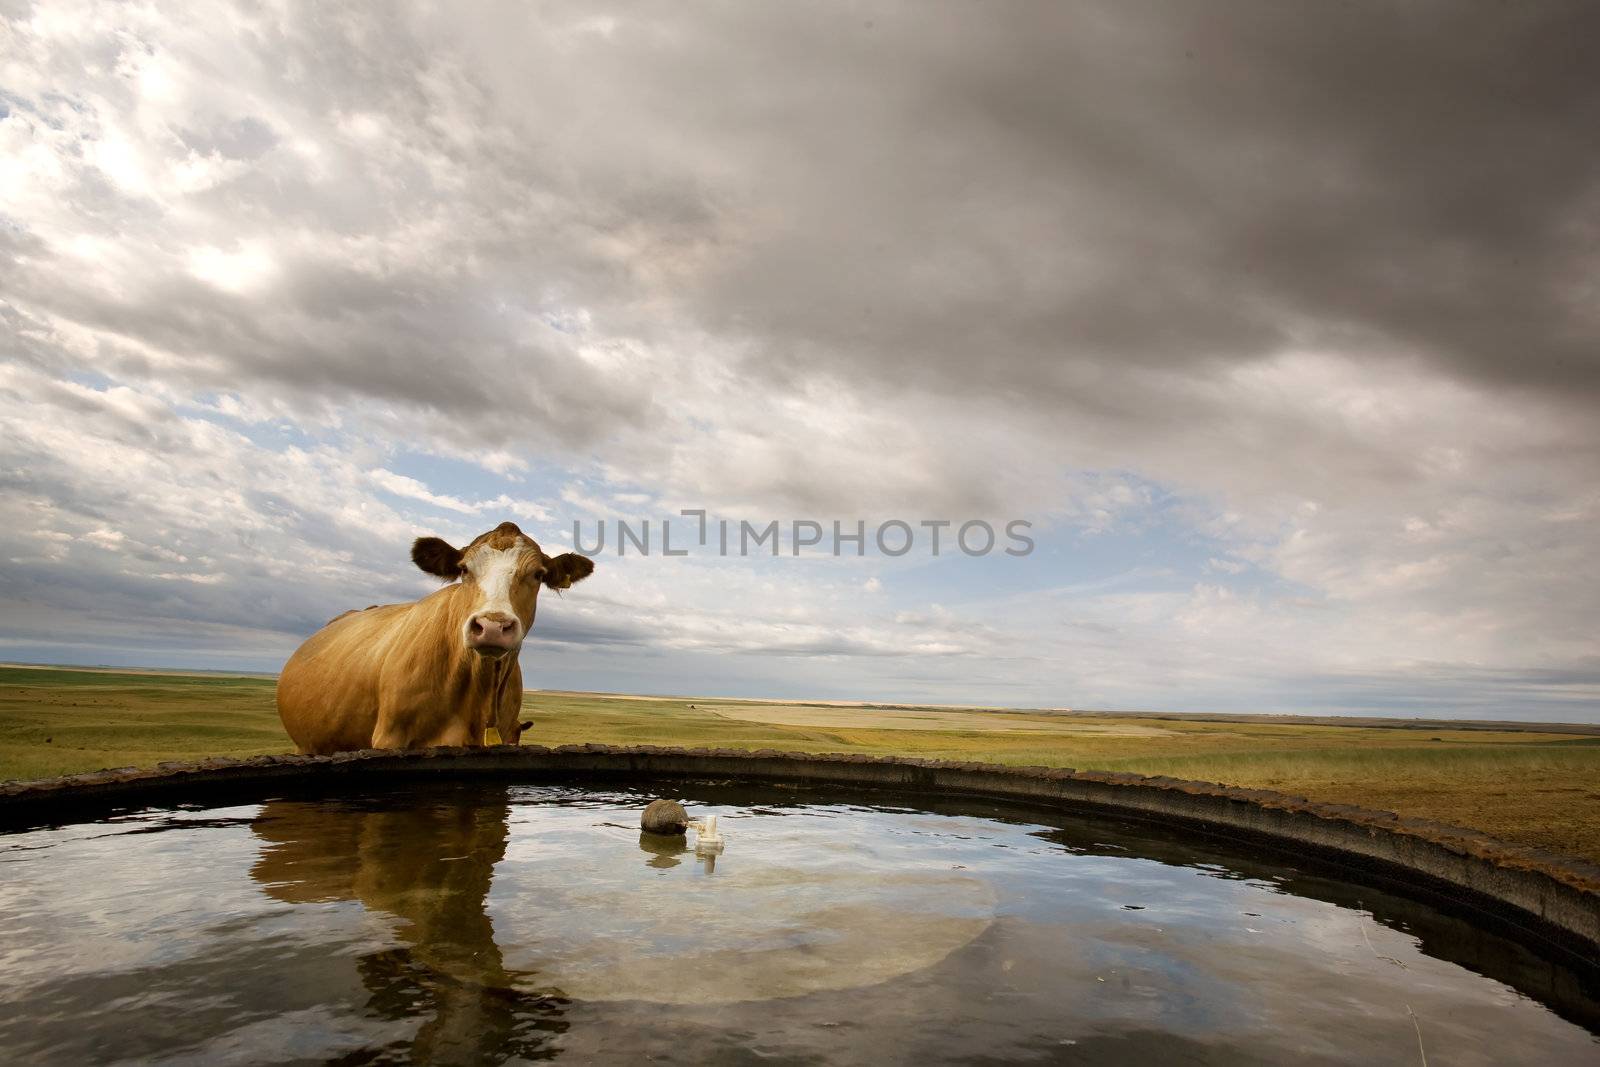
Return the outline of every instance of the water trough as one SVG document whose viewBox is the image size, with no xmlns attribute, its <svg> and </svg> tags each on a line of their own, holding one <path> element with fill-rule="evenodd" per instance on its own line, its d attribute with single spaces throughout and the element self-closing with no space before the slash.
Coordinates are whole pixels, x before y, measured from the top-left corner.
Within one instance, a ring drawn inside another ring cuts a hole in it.
<svg viewBox="0 0 1600 1067">
<path fill-rule="evenodd" d="M 311 1057 L 381 1050 L 406 1059 L 489 1059 L 620 1053 L 701 1059 L 740 1053 L 883 1063 L 890 1039 L 936 1059 L 1189 1055 L 1201 1061 L 1400 1059 L 1426 1049 L 1505 1056 L 1595 1054 L 1600 1014 L 1600 869 L 1455 828 L 1263 791 L 1121 774 L 891 758 L 605 746 L 525 747 L 207 761 L 0 785 L 0 852 L 18 894 L 0 900 L 0 921 L 31 945 L 0 991 L 25 1010 L 0 1040 L 44 1058 L 114 1059 L 134 1033 L 140 1055 L 248 1061 L 289 1017 Z M 196 962 L 102 965 L 100 958 L 160 939 L 187 909 L 202 940 L 251 973 L 326 974 L 314 1003 L 280 1004 L 280 989 L 238 991 L 233 1011 L 151 1035 L 130 1021 L 53 1029 L 26 1018 L 28 1005 L 102 1004 L 109 990 L 181 1000 Z M 727 828 L 726 852 L 709 856 L 638 837 L 638 810 L 653 796 L 680 796 Z M 210 854 L 212 872 L 188 884 L 167 865 Z M 95 920 L 79 935 L 68 899 L 81 886 Z M 332 961 L 349 956 L 360 976 L 354 997 Z M 130 863 L 144 881 L 100 899 Z M 1351 1019 L 1368 1019 L 1374 1033 L 1350 1040 Z M 375 915 L 389 926 L 363 943 Z"/>
</svg>

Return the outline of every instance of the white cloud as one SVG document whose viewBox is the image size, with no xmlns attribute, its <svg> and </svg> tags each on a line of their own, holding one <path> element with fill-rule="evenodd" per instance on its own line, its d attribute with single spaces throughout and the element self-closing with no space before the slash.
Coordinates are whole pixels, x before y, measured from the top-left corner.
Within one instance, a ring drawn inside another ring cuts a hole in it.
<svg viewBox="0 0 1600 1067">
<path fill-rule="evenodd" d="M 476 515 L 482 507 L 467 503 L 454 497 L 432 493 L 421 481 L 379 468 L 367 472 L 372 482 L 380 488 L 396 495 L 420 501 L 448 510 Z"/>
<path fill-rule="evenodd" d="M 227 251 L 209 246 L 191 250 L 188 256 L 189 271 L 199 280 L 227 292 L 236 294 L 258 291 L 270 282 L 277 273 L 278 264 L 263 241 L 244 241 L 235 250 Z"/>
</svg>

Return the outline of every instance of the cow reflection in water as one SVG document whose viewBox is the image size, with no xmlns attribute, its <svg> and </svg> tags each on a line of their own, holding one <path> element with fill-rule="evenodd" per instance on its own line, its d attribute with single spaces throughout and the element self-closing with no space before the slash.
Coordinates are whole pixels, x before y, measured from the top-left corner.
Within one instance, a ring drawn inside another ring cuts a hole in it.
<svg viewBox="0 0 1600 1067">
<path fill-rule="evenodd" d="M 400 919 L 396 934 L 405 945 L 367 953 L 357 961 L 362 982 L 368 991 L 367 1013 L 386 1020 L 426 1019 L 412 1041 L 368 1051 L 383 1059 L 398 1053 L 417 1062 L 500 1062 L 510 1057 L 545 1058 L 556 1054 L 550 1039 L 565 1030 L 563 997 L 519 991 L 537 986 L 536 976 L 506 971 L 486 907 L 494 866 L 502 859 L 507 844 L 509 807 L 503 798 L 457 805 L 449 799 L 395 810 L 365 810 L 338 802 L 271 801 L 265 804 L 252 829 L 264 846 L 251 874 L 270 898 L 292 904 L 355 900 L 371 911 Z"/>
</svg>

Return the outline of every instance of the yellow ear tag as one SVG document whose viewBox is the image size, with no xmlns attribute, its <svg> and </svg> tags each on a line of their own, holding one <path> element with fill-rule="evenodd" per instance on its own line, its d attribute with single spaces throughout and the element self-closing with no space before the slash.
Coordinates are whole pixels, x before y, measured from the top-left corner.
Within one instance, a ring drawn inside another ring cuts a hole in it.
<svg viewBox="0 0 1600 1067">
<path fill-rule="evenodd" d="M 496 727 L 490 726 L 485 728 L 484 739 L 485 746 L 501 744 L 502 742 L 500 735 Z"/>
</svg>

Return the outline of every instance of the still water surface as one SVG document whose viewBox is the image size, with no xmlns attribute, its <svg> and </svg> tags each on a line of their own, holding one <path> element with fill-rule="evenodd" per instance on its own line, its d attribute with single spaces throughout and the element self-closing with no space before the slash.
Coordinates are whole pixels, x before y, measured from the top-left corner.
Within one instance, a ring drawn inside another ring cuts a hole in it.
<svg viewBox="0 0 1600 1067">
<path fill-rule="evenodd" d="M 637 831 L 639 811 L 655 793 L 472 784 L 331 800 L 284 799 L 228 808 L 153 811 L 0 837 L 0 1046 L 9 1062 L 279 1063 L 482 1062 L 546 1059 L 732 1063 L 1122 1062 L 1360 1064 L 1600 1063 L 1595 991 L 1560 965 L 1420 904 L 1131 823 L 1041 816 L 971 800 L 929 811 L 836 794 L 680 786 L 693 814 L 721 815 L 728 849 L 713 861 Z"/>
</svg>

